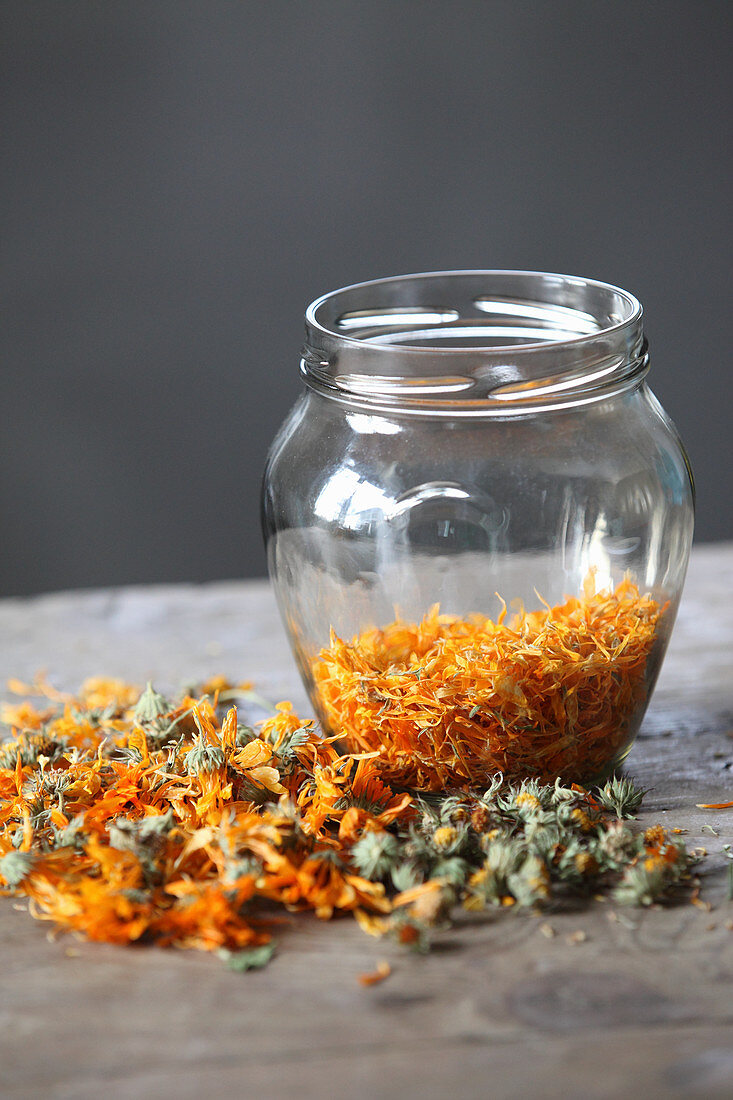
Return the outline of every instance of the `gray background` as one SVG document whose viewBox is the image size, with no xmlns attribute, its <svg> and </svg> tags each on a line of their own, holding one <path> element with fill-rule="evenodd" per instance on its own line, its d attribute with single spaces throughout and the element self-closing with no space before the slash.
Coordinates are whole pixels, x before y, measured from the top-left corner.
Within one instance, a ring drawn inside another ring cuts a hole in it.
<svg viewBox="0 0 733 1100">
<path fill-rule="evenodd" d="M 652 350 L 651 385 L 681 430 L 698 477 L 698 540 L 733 538 L 728 342 L 730 222 L 730 58 L 732 5 L 728 2 L 380 2 L 42 2 L 5 0 L 0 8 L 3 264 L 2 431 L 0 435 L 0 595 L 102 584 L 247 576 L 264 572 L 258 517 L 259 480 L 268 445 L 300 387 L 297 370 L 304 307 L 312 297 L 349 282 L 411 271 L 464 267 L 515 267 L 579 273 L 617 283 L 642 298 Z"/>
</svg>

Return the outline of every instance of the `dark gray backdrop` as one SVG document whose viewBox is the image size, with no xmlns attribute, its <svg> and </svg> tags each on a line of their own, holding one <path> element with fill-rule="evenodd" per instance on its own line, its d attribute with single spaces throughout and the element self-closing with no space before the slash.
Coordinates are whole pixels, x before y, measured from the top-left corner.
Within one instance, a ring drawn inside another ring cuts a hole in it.
<svg viewBox="0 0 733 1100">
<path fill-rule="evenodd" d="M 259 481 L 267 446 L 299 389 L 297 370 L 304 307 L 311 298 L 345 283 L 410 271 L 460 267 L 515 267 L 579 273 L 617 283 L 643 299 L 652 349 L 652 385 L 686 440 L 698 480 L 698 539 L 733 537 L 729 380 L 730 62 L 732 5 L 728 2 L 427 2 L 423 0 L 89 2 L 6 0 L 0 8 L 4 304 L 0 452 L 0 595 L 100 584 L 229 577 L 263 573 L 258 514 Z"/>
</svg>

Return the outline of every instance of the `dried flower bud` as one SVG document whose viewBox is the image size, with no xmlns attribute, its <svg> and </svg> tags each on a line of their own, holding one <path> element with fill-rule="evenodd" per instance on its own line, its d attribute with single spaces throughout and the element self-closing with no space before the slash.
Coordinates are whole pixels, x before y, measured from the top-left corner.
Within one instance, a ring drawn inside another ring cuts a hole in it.
<svg viewBox="0 0 733 1100">
<path fill-rule="evenodd" d="M 365 833 L 353 846 L 350 853 L 353 864 L 362 875 L 370 880 L 380 880 L 386 877 L 392 868 L 399 853 L 398 841 L 390 834 L 386 832 L 375 832 L 371 831 Z"/>
<path fill-rule="evenodd" d="M 0 874 L 9 888 L 16 888 L 25 879 L 32 869 L 35 859 L 34 853 L 26 851 L 11 851 L 0 859 Z"/>
<path fill-rule="evenodd" d="M 600 839 L 600 848 L 612 865 L 620 865 L 628 861 L 636 852 L 637 842 L 636 838 L 629 828 L 624 825 L 622 821 L 618 820 L 609 824 L 603 832 Z"/>
<path fill-rule="evenodd" d="M 667 832 L 663 825 L 657 824 L 647 829 L 644 834 L 643 841 L 646 848 L 655 848 L 665 843 L 667 839 Z"/>
<path fill-rule="evenodd" d="M 535 795 L 526 791 L 522 791 L 516 796 L 515 803 L 516 807 L 530 813 L 542 810 L 542 803 Z"/>
<path fill-rule="evenodd" d="M 640 807 L 646 792 L 636 787 L 630 779 L 614 777 L 602 788 L 598 792 L 596 797 L 603 808 L 617 814 L 619 818 L 633 818 Z"/>
<path fill-rule="evenodd" d="M 470 821 L 473 828 L 476 832 L 481 833 L 485 831 L 491 822 L 492 818 L 490 813 L 486 806 L 480 803 L 475 806 L 471 812 Z"/>
<path fill-rule="evenodd" d="M 192 775 L 215 771 L 225 763 L 224 751 L 218 746 L 207 743 L 199 734 L 186 759 L 185 763 L 187 774 Z"/>
<path fill-rule="evenodd" d="M 452 826 L 442 826 L 435 830 L 432 837 L 433 843 L 437 848 L 446 849 L 450 848 L 454 843 L 458 837 L 458 832 L 456 828 Z"/>
<path fill-rule="evenodd" d="M 140 696 L 133 712 L 136 721 L 141 724 L 151 722 L 170 712 L 169 705 L 163 696 L 156 692 L 150 681 Z"/>
<path fill-rule="evenodd" d="M 598 861 L 592 853 L 586 852 L 578 852 L 574 858 L 576 868 L 581 875 L 592 875 L 597 873 L 599 868 Z"/>
</svg>

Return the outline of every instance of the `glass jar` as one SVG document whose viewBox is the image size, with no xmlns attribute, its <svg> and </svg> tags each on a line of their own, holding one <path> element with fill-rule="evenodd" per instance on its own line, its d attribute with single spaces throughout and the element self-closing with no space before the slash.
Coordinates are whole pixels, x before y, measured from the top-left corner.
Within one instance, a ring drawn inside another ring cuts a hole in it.
<svg viewBox="0 0 733 1100">
<path fill-rule="evenodd" d="M 320 722 L 351 751 L 376 753 L 386 778 L 410 788 L 436 790 L 478 785 L 498 771 L 510 778 L 596 782 L 624 760 L 638 730 L 668 642 L 685 575 L 694 525 L 691 468 L 676 431 L 645 382 L 649 363 L 640 303 L 625 291 L 594 280 L 536 272 L 470 271 L 403 276 L 354 285 L 323 296 L 308 308 L 301 371 L 306 387 L 272 445 L 264 480 L 263 523 L 272 582 L 300 670 Z"/>
</svg>

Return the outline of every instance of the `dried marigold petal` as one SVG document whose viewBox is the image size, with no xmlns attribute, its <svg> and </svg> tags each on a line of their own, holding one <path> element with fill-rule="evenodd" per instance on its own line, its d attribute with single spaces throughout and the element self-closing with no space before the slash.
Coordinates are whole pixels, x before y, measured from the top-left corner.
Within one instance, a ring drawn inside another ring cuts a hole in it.
<svg viewBox="0 0 733 1100">
<path fill-rule="evenodd" d="M 657 638 L 661 608 L 627 579 L 611 593 L 596 592 L 590 584 L 581 598 L 574 598 L 559 606 L 517 615 L 509 625 L 477 615 L 464 618 L 439 614 L 437 605 L 417 624 L 397 620 L 382 628 L 366 630 L 347 643 L 332 632 L 330 643 L 312 663 L 313 678 L 329 725 L 353 753 L 380 751 L 380 772 L 386 779 L 412 788 L 433 791 L 475 783 L 500 771 L 508 780 L 534 776 L 546 783 L 558 777 L 586 782 L 600 774 L 623 752 L 633 733 L 633 724 L 647 696 L 646 665 Z"/>
<path fill-rule="evenodd" d="M 370 986 L 381 982 L 391 975 L 392 969 L 389 963 L 385 960 L 380 960 L 373 972 L 360 974 L 358 978 L 360 984 L 364 986 Z"/>
</svg>

